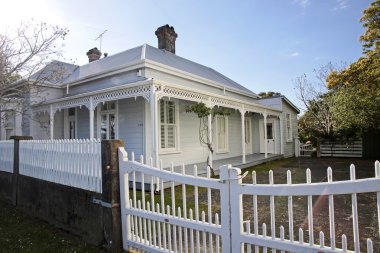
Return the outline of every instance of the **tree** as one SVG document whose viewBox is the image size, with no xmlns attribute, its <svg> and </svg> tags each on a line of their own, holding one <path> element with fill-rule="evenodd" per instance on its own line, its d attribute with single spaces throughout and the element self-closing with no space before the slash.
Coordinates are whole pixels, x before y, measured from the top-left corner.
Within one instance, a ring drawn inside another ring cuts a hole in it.
<svg viewBox="0 0 380 253">
<path fill-rule="evenodd" d="M 7 112 L 11 109 L 16 113 L 25 113 L 26 108 L 23 107 L 24 101 L 29 98 L 32 92 L 36 95 L 41 91 L 42 87 L 40 84 L 48 82 L 51 83 L 56 83 L 63 79 L 62 75 L 65 72 L 60 64 L 51 64 L 52 61 L 61 57 L 61 51 L 62 45 L 58 42 L 62 42 L 69 31 L 67 29 L 49 25 L 45 23 L 36 23 L 31 21 L 27 23 L 22 23 L 15 31 L 0 34 L 0 112 Z M 51 66 L 47 68 L 44 66 Z"/>
<path fill-rule="evenodd" d="M 299 121 L 300 133 L 300 137 L 303 138 L 302 133 L 307 133 L 307 136 L 313 135 L 317 137 L 331 138 L 334 134 L 334 129 L 335 123 L 333 115 L 331 111 L 332 104 L 334 103 L 332 94 L 328 92 L 325 81 L 327 76 L 335 67 L 330 63 L 325 66 L 322 66 L 320 69 L 314 70 L 315 76 L 315 81 L 313 81 L 305 74 L 299 77 L 294 80 L 297 98 L 302 102 L 304 114 Z"/>
<path fill-rule="evenodd" d="M 270 97 L 274 97 L 281 96 L 281 93 L 277 92 L 270 91 L 266 92 L 262 92 L 258 93 L 259 96 L 263 98 Z"/>
<path fill-rule="evenodd" d="M 334 103 L 332 111 L 337 122 L 338 130 L 341 131 L 353 130 L 360 132 L 375 130 L 380 131 L 380 125 L 380 66 L 380 0 L 375 0 L 364 12 L 361 21 L 366 29 L 363 35 L 360 37 L 365 55 L 341 71 L 332 71 L 327 78 L 327 84 L 330 92 L 334 94 Z"/>
<path fill-rule="evenodd" d="M 227 108 L 219 107 L 214 107 L 212 108 L 208 107 L 203 103 L 197 103 L 186 107 L 186 112 L 191 113 L 195 113 L 199 119 L 199 140 L 201 145 L 206 146 L 211 153 L 215 153 L 214 152 L 212 139 L 210 139 L 210 135 L 212 135 L 212 131 L 208 126 L 208 118 L 211 114 L 212 123 L 216 115 L 228 116 L 230 112 Z M 214 170 L 209 161 L 209 157 L 208 156 L 206 162 L 211 170 L 212 176 L 216 176 Z"/>
</svg>

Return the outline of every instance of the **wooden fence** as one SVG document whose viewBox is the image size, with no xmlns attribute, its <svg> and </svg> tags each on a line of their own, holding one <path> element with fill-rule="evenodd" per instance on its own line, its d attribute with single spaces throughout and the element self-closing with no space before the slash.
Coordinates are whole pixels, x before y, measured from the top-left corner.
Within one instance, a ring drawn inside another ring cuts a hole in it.
<svg viewBox="0 0 380 253">
<path fill-rule="evenodd" d="M 12 140 L 7 140 L 5 141 L 0 141 L 0 171 L 10 172 L 11 173 L 13 172 L 14 160 L 14 141 Z"/>
<path fill-rule="evenodd" d="M 19 168 L 20 174 L 52 182 L 79 188 L 100 193 L 102 192 L 101 150 L 100 140 L 95 139 L 91 140 L 70 140 L 24 140 L 20 141 L 20 146 L 19 157 L 20 163 Z"/>
<path fill-rule="evenodd" d="M 362 157 L 362 141 L 360 140 L 357 140 L 353 141 L 322 141 L 320 144 L 320 156 L 323 157 Z"/>
<path fill-rule="evenodd" d="M 252 183 L 242 183 L 242 178 L 248 174 L 241 175 L 240 169 L 227 166 L 220 166 L 220 178 L 210 178 L 210 168 L 206 177 L 197 176 L 197 166 L 194 167 L 194 175 L 187 175 L 183 165 L 181 172 L 175 171 L 173 167 L 169 170 L 153 167 L 151 161 L 147 164 L 135 160 L 132 152 L 130 159 L 124 148 L 119 148 L 119 162 L 123 244 L 125 251 L 132 247 L 151 252 L 263 252 L 280 250 L 284 252 L 348 252 L 364 250 L 363 241 L 359 234 L 360 229 L 368 229 L 359 225 L 357 193 L 373 193 L 377 195 L 377 208 L 380 204 L 380 165 L 378 160 L 375 164 L 376 178 L 356 179 L 354 165 L 350 166 L 351 180 L 345 181 L 333 181 L 331 167 L 327 171 L 327 182 L 311 183 L 311 170 L 307 170 L 306 183 L 292 184 L 291 171 L 287 171 L 287 184 L 274 184 L 273 171 L 269 171 L 269 184 L 256 184 L 256 172 L 252 172 Z M 348 248 L 347 236 L 340 231 L 341 237 L 337 238 L 335 214 L 339 215 L 334 207 L 334 198 L 338 195 L 350 195 L 352 204 L 351 214 L 352 218 L 352 249 Z M 321 197 L 328 198 L 328 215 L 324 218 L 329 225 L 327 234 L 314 227 L 313 213 L 314 209 L 313 197 Z M 304 197 L 307 202 L 306 230 L 294 227 L 293 198 Z M 283 226 L 276 224 L 276 202 L 282 197 L 287 197 L 287 208 L 288 222 L 288 233 Z M 269 234 L 266 223 L 258 224 L 258 198 L 268 197 L 267 210 L 270 215 Z M 243 221 L 243 196 L 250 198 L 253 204 L 253 219 Z M 378 209 L 376 225 L 374 238 L 379 238 L 380 210 Z M 367 238 L 364 242 L 367 252 L 373 252 L 372 240 Z M 163 184 L 168 181 L 172 182 L 170 189 L 163 191 Z M 200 205 L 200 190 L 205 194 L 202 205 Z M 154 189 L 161 189 L 159 196 Z M 141 192 L 137 191 L 137 186 L 141 186 Z M 139 183 L 136 179 L 138 174 Z"/>
</svg>

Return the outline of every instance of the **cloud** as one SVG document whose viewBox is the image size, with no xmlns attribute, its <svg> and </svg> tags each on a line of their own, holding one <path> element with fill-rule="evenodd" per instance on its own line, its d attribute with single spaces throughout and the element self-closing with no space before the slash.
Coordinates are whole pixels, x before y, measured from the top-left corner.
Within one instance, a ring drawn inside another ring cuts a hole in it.
<svg viewBox="0 0 380 253">
<path fill-rule="evenodd" d="M 293 0 L 293 3 L 298 5 L 304 8 L 306 8 L 309 4 L 310 6 L 310 0 Z"/>
<path fill-rule="evenodd" d="M 344 9 L 348 7 L 347 0 L 336 0 L 337 4 L 338 5 L 331 10 L 335 11 Z"/>
<path fill-rule="evenodd" d="M 299 52 L 295 52 L 291 54 L 289 54 L 289 56 L 294 57 L 296 57 L 300 55 L 300 53 Z"/>
</svg>

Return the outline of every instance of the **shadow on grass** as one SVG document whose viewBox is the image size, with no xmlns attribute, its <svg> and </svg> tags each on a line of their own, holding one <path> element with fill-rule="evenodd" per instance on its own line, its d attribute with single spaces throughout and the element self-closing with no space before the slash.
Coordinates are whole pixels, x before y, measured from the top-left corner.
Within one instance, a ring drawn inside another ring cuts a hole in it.
<svg viewBox="0 0 380 253">
<path fill-rule="evenodd" d="M 107 252 L 100 247 L 91 246 L 82 241 L 78 238 L 60 229 L 56 228 L 49 224 L 36 218 L 30 216 L 18 210 L 10 204 L 4 202 L 0 202 L 0 252 L 15 253 L 33 252 L 75 253 L 84 253 Z"/>
</svg>

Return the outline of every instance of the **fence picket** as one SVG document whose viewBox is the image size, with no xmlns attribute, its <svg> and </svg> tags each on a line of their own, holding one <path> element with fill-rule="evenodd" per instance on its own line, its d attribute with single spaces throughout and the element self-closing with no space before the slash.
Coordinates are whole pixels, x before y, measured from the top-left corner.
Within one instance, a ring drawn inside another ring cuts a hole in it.
<svg viewBox="0 0 380 253">
<path fill-rule="evenodd" d="M 180 226 L 178 227 L 179 241 L 178 239 L 179 247 L 179 252 L 183 252 L 183 242 L 182 227 Z M 178 207 L 178 217 L 179 219 L 183 218 L 181 216 L 181 207 Z"/>
<path fill-rule="evenodd" d="M 355 252 L 360 252 L 360 245 L 359 241 L 360 239 L 359 234 L 358 221 L 357 202 L 357 197 L 356 193 L 354 193 L 351 195 L 352 199 L 352 210 L 353 224 L 354 242 Z M 355 181 L 356 179 L 355 170 L 355 166 L 352 164 L 351 163 L 350 170 L 350 177 L 351 181 Z"/>
<path fill-rule="evenodd" d="M 334 208 L 334 197 L 331 193 L 329 196 L 329 220 L 330 236 L 330 240 L 331 248 L 334 250 L 336 246 L 335 239 L 335 227 Z M 328 167 L 327 172 L 327 176 L 329 184 L 330 183 L 333 181 L 332 176 L 332 171 L 331 167 Z"/>
<path fill-rule="evenodd" d="M 308 195 L 307 197 L 308 201 L 308 221 L 309 239 L 309 243 L 312 247 L 314 244 L 314 239 L 313 220 L 313 208 L 312 195 Z M 311 172 L 309 168 L 306 171 L 307 184 L 311 184 Z"/>
</svg>

